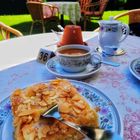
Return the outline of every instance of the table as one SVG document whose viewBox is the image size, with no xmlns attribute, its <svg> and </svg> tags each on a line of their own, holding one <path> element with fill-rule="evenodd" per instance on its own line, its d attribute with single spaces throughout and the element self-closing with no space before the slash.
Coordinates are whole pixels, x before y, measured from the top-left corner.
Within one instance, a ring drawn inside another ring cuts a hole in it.
<svg viewBox="0 0 140 140">
<path fill-rule="evenodd" d="M 121 56 L 116 56 L 109 58 L 122 64 L 118 67 L 113 67 L 105 65 L 102 65 L 101 70 L 97 73 L 88 79 L 83 81 L 92 85 L 101 91 L 112 100 L 116 107 L 119 113 L 123 123 L 123 136 L 125 140 L 139 140 L 140 136 L 140 130 L 139 132 L 140 124 L 140 81 L 135 78 L 130 72 L 128 67 L 130 62 L 135 58 L 139 57 L 140 51 L 140 41 L 139 37 L 128 36 L 126 40 L 120 44 L 126 50 L 126 54 Z M 54 33 L 44 33 L 46 34 L 41 34 L 22 37 L 0 42 L 0 98 L 0 102 L 11 94 L 12 91 L 16 88 L 22 88 L 37 82 L 44 81 L 49 79 L 53 79 L 56 77 L 51 74 L 46 70 L 44 64 L 38 63 L 35 59 L 37 55 L 40 48 L 48 44 L 56 42 Z M 98 44 L 97 33 L 89 32 L 83 32 L 83 37 L 86 42 L 93 47 L 96 47 Z M 57 49 L 51 46 L 47 49 Z"/>
<path fill-rule="evenodd" d="M 80 21 L 81 15 L 79 2 L 72 2 L 60 1 L 62 2 L 58 1 L 54 1 L 56 2 L 45 2 L 48 4 L 54 5 L 58 7 L 59 9 L 59 11 L 61 15 L 61 24 L 63 27 L 64 23 L 63 19 L 64 21 L 63 16 L 63 15 L 67 15 L 72 23 L 75 24 L 76 24 L 76 21 Z"/>
</svg>

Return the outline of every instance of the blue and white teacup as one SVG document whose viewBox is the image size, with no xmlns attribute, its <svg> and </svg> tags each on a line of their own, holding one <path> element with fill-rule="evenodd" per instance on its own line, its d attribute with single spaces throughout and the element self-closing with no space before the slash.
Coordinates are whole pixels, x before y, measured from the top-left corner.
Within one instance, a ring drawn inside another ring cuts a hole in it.
<svg viewBox="0 0 140 140">
<path fill-rule="evenodd" d="M 57 57 L 61 67 L 62 67 L 62 69 L 68 72 L 79 72 L 84 71 L 89 63 L 93 65 L 94 65 L 101 62 L 101 56 L 99 54 L 95 53 L 93 53 L 92 49 L 88 46 L 76 44 L 70 44 L 72 45 L 67 45 L 59 47 L 56 51 L 56 57 Z"/>
</svg>

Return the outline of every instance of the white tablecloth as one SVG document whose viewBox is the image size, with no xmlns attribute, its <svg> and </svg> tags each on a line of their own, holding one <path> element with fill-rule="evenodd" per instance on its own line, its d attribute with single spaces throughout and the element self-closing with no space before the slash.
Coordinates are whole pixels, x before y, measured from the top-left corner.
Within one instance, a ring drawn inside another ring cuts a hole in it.
<svg viewBox="0 0 140 140">
<path fill-rule="evenodd" d="M 65 15 L 67 15 L 69 17 L 70 21 L 74 23 L 75 25 L 76 23 L 76 21 L 80 21 L 81 15 L 79 2 L 70 2 L 62 1 L 63 2 L 58 1 L 60 2 L 56 1 L 54 2 L 46 2 L 49 4 L 56 5 L 59 9 L 60 14 Z"/>
</svg>

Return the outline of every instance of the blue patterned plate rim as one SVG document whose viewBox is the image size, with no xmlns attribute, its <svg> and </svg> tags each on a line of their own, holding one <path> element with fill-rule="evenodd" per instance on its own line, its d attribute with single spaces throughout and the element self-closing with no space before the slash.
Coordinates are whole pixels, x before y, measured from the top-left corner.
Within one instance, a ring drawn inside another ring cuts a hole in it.
<svg viewBox="0 0 140 140">
<path fill-rule="evenodd" d="M 111 100 L 102 92 L 91 85 L 87 83 L 79 81 L 73 80 L 69 80 L 77 89 L 82 96 L 87 100 L 89 104 L 95 107 L 99 107 L 100 109 L 99 113 L 98 111 L 99 117 L 99 122 L 100 128 L 107 129 L 105 130 L 110 130 L 121 135 L 123 134 L 123 131 L 122 122 L 120 118 L 120 116 L 117 110 L 117 109 Z M 14 133 L 9 131 L 8 132 L 9 126 L 12 127 L 12 123 L 11 121 L 12 115 L 10 102 L 10 98 L 8 97 L 0 103 L 0 140 L 2 140 L 6 140 L 4 135 L 4 139 L 3 139 L 3 135 L 2 135 L 4 130 L 3 130 L 6 124 L 6 120 L 10 118 L 10 124 L 8 124 L 8 128 L 6 128 L 6 129 L 8 133 L 7 135 L 12 135 Z M 48 81 L 38 82 L 41 83 L 47 83 L 52 80 L 46 80 Z M 12 138 L 8 140 L 15 140 Z M 8 134 L 11 133 L 13 133 L 12 134 Z M 37 84 L 36 82 L 35 84 Z M 34 85 L 33 83 L 32 85 Z M 5 131 L 4 134 L 5 135 Z"/>
<path fill-rule="evenodd" d="M 52 57 L 54 58 L 49 59 L 46 64 L 46 69 L 51 73 L 55 75 L 60 77 L 71 78 L 86 77 L 90 76 L 91 75 L 92 75 L 98 71 L 99 71 L 99 70 L 101 66 L 101 64 L 97 64 L 97 65 L 94 70 L 88 71 L 88 69 L 92 66 L 90 66 L 91 64 L 88 65 L 85 71 L 77 73 L 70 73 L 63 70 L 60 65 L 58 61 L 57 57 Z"/>
<path fill-rule="evenodd" d="M 140 80 L 140 73 L 137 72 L 135 68 L 136 68 L 137 63 L 140 62 L 140 58 L 135 58 L 137 59 L 132 60 L 129 65 L 129 69 L 130 71 L 133 75 L 134 76 L 139 80 Z"/>
</svg>

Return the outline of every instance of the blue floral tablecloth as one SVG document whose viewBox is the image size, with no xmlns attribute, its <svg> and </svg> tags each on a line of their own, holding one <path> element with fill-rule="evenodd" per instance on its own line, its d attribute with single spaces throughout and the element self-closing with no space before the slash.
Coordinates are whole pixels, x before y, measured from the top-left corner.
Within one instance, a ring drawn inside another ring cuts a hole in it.
<svg viewBox="0 0 140 140">
<path fill-rule="evenodd" d="M 91 77 L 87 78 L 89 79 L 83 80 L 88 83 L 89 83 L 101 91 L 112 100 L 112 101 L 115 105 L 120 115 L 121 119 L 123 123 L 123 134 L 124 140 L 140 140 L 140 81 L 133 76 L 129 70 L 129 63 L 134 59 L 139 57 L 140 55 L 140 38 L 136 37 L 129 36 L 121 45 L 122 48 L 126 51 L 125 55 L 119 56 L 110 57 L 111 60 L 116 61 L 120 63 L 120 67 L 113 67 L 105 65 L 102 64 L 101 69 L 101 70 Z M 32 60 L 32 61 L 22 64 L 0 71 L 0 102 L 10 95 L 13 90 L 17 88 L 23 88 L 34 83 L 56 78 L 56 77 L 48 72 L 43 64 L 38 63 L 36 60 Z M 94 47 L 98 45 L 97 40 L 97 38 L 93 38 L 87 41 L 89 45 Z"/>
</svg>

